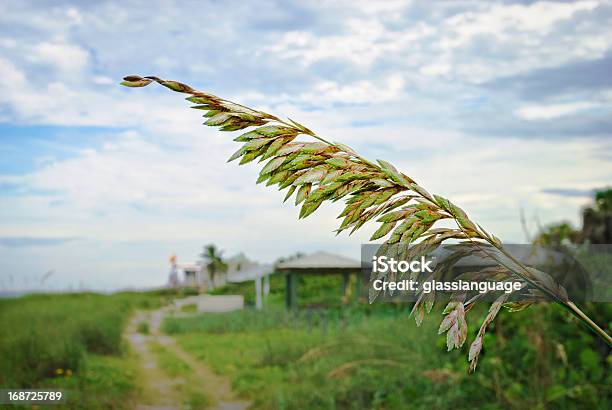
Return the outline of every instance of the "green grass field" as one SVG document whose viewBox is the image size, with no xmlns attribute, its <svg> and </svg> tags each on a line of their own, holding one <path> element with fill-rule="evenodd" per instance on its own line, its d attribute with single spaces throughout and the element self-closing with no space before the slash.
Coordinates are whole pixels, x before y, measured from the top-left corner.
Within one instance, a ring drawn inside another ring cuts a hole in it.
<svg viewBox="0 0 612 410">
<path fill-rule="evenodd" d="M 475 375 L 467 375 L 466 346 L 460 351 L 446 352 L 444 337 L 436 336 L 441 312 L 435 309 L 419 329 L 409 317 L 409 306 L 389 303 L 371 305 L 359 303 L 356 293 L 348 305 L 340 303 L 342 284 L 340 278 L 316 277 L 303 279 L 300 284 L 300 309 L 292 314 L 283 309 L 283 277 L 274 277 L 271 282 L 271 293 L 265 310 L 246 309 L 235 312 L 166 319 L 162 329 L 177 339 L 178 345 L 218 373 L 230 379 L 236 392 L 253 403 L 255 409 L 326 409 L 483 408 L 546 409 L 571 408 L 606 409 L 612 406 L 611 351 L 554 305 L 544 305 L 515 314 L 502 313 L 487 336 L 484 352 Z M 140 370 L 135 356 L 127 347 L 121 335 L 132 310 L 155 308 L 180 295 L 157 293 L 123 293 L 109 296 L 93 294 L 39 295 L 0 300 L 0 387 L 30 387 L 60 388 L 69 392 L 66 408 L 131 409 L 139 392 Z M 192 369 L 160 344 L 153 347 L 161 371 L 189 382 L 184 386 L 185 406 L 205 409 L 208 399 L 201 391 Z M 248 302 L 253 299 L 253 283 L 228 286 L 217 290 L 217 294 L 243 294 Z M 611 304 L 588 305 L 589 314 L 601 323 L 612 317 Z M 469 323 L 472 337 L 485 313 L 484 307 L 475 311 Z M 149 329 L 139 325 L 137 331 L 147 335 Z"/>
<path fill-rule="evenodd" d="M 485 350 L 475 374 L 467 374 L 467 345 L 460 351 L 446 352 L 445 338 L 436 336 L 441 314 L 436 309 L 419 329 L 409 317 L 407 306 L 389 304 L 372 306 L 355 303 L 343 307 L 339 301 L 340 280 L 331 278 L 306 278 L 300 285 L 301 310 L 296 313 L 286 313 L 276 292 L 283 288 L 278 277 L 272 281 L 271 305 L 264 311 L 247 310 L 223 314 L 167 319 L 163 329 L 178 338 L 179 345 L 220 373 L 230 377 L 237 392 L 254 401 L 254 407 L 260 409 L 312 409 L 497 408 L 569 408 L 608 409 L 612 404 L 612 378 L 608 371 L 612 358 L 608 349 L 555 306 L 543 305 L 515 314 L 502 313 L 487 337 Z M 244 293 L 248 300 L 253 289 L 246 285 L 232 285 L 216 293 Z M 602 320 L 612 313 L 609 305 L 591 306 L 590 314 Z M 486 312 L 483 307 L 472 318 L 470 330 L 472 337 Z M 324 302 L 329 304 L 327 309 L 307 309 Z"/>
<path fill-rule="evenodd" d="M 0 341 L 0 385 L 4 388 L 60 388 L 68 391 L 66 408 L 130 408 L 130 396 L 136 390 L 137 366 L 126 348 L 122 335 L 127 319 L 134 308 L 145 309 L 157 307 L 168 297 L 153 293 L 122 293 L 114 295 L 104 295 L 89 293 L 75 294 L 34 295 L 11 299 L 0 299 L 0 326 L 2 333 Z"/>
</svg>

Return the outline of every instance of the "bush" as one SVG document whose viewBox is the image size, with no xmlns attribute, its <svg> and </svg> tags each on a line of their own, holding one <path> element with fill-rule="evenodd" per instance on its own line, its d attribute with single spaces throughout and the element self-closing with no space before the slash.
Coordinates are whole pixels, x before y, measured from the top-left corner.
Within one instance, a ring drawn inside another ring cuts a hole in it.
<svg viewBox="0 0 612 410">
<path fill-rule="evenodd" d="M 138 323 L 137 327 L 137 331 L 142 334 L 147 335 L 150 333 L 150 328 L 149 323 L 145 321 L 142 321 Z"/>
<path fill-rule="evenodd" d="M 21 388 L 36 386 L 41 380 L 67 371 L 78 372 L 83 365 L 86 353 L 92 353 L 106 355 L 119 355 L 122 350 L 122 334 L 125 322 L 132 309 L 147 299 L 155 301 L 150 295 L 142 295 L 132 293 L 112 295 L 86 294 L 34 295 L 13 299 L 0 300 L 0 326 L 2 333 L 0 340 L 0 387 Z"/>
</svg>

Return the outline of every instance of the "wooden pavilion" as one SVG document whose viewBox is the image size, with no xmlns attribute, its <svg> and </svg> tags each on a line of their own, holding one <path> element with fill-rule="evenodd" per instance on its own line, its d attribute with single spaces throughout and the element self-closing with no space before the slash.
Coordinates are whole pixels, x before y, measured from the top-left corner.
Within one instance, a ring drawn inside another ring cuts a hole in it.
<svg viewBox="0 0 612 410">
<path fill-rule="evenodd" d="M 351 274 L 356 275 L 358 284 L 361 272 L 361 261 L 325 252 L 320 251 L 315 253 L 298 257 L 284 262 L 279 263 L 276 267 L 276 272 L 284 274 L 286 283 L 285 290 L 285 300 L 287 309 L 293 309 L 297 308 L 298 289 L 298 275 L 342 275 L 343 279 L 344 293 L 346 296 L 349 288 Z"/>
</svg>

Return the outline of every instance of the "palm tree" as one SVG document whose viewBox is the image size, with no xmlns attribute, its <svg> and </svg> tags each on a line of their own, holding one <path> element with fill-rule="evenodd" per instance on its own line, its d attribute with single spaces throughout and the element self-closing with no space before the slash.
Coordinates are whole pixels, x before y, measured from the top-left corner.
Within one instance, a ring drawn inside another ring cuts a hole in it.
<svg viewBox="0 0 612 410">
<path fill-rule="evenodd" d="M 203 261 L 203 265 L 206 269 L 209 275 L 209 279 L 211 287 L 214 287 L 214 280 L 217 273 L 226 272 L 227 270 L 227 264 L 223 261 L 222 256 L 222 251 L 218 250 L 214 244 L 209 244 L 204 247 L 203 251 L 200 255 Z"/>
<path fill-rule="evenodd" d="M 594 205 L 587 207 L 583 210 L 583 216 L 582 241 L 594 244 L 608 244 L 612 242 L 612 188 L 596 191 Z"/>
<path fill-rule="evenodd" d="M 582 232 L 573 227 L 569 222 L 562 222 L 550 225 L 542 229 L 534 241 L 535 244 L 543 246 L 558 246 L 567 243 L 578 244 Z"/>
</svg>

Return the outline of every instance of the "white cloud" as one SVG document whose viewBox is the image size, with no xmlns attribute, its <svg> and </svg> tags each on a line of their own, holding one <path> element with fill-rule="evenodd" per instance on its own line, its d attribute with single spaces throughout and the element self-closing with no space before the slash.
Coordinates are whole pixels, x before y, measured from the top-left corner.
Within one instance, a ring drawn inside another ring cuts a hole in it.
<svg viewBox="0 0 612 410">
<path fill-rule="evenodd" d="M 444 75 L 450 72 L 452 68 L 450 64 L 442 62 L 437 62 L 437 63 L 426 65 L 420 68 L 420 72 L 425 75 L 432 76 L 437 76 Z"/>
<path fill-rule="evenodd" d="M 77 8 L 71 7 L 66 10 L 66 16 L 70 19 L 72 23 L 78 25 L 82 23 L 83 19 L 82 15 Z"/>
<path fill-rule="evenodd" d="M 112 78 L 105 76 L 95 76 L 93 77 L 93 81 L 95 84 L 102 85 L 109 85 L 117 83 Z"/>
<path fill-rule="evenodd" d="M 465 44 L 476 36 L 484 34 L 494 36 L 501 40 L 506 39 L 515 32 L 543 35 L 550 31 L 554 25 L 561 21 L 569 19 L 577 12 L 593 10 L 599 4 L 595 1 L 586 1 L 570 3 L 558 3 L 541 1 L 528 5 L 507 5 L 495 4 L 481 11 L 467 12 L 451 17 L 445 22 L 446 26 L 457 35 L 449 45 L 456 47 Z"/>
<path fill-rule="evenodd" d="M 81 72 L 87 65 L 89 61 L 89 53 L 80 46 L 63 42 L 52 42 L 44 41 L 34 46 L 29 57 L 32 61 L 36 62 L 45 63 L 55 67 L 63 73 L 68 74 L 76 74 Z"/>
<path fill-rule="evenodd" d="M 383 26 L 378 22 L 374 20 L 367 21 L 358 19 L 354 19 L 345 23 L 351 35 L 340 35 L 320 37 L 309 32 L 303 31 L 295 31 L 286 33 L 277 44 L 268 47 L 267 51 L 272 53 L 285 60 L 294 60 L 301 65 L 307 67 L 319 61 L 327 59 L 341 59 L 360 66 L 369 66 L 383 54 L 387 45 L 381 42 L 376 48 L 374 43 L 385 33 Z"/>
<path fill-rule="evenodd" d="M 401 96 L 405 82 L 400 74 L 394 74 L 387 78 L 377 82 L 367 81 L 360 81 L 348 84 L 341 84 L 331 81 L 323 81 L 314 85 L 313 89 L 298 98 L 305 103 L 312 102 L 319 104 L 327 102 L 360 103 L 377 103 L 389 101 Z"/>
<path fill-rule="evenodd" d="M 0 58 L 0 84 L 4 87 L 21 87 L 25 81 L 25 77 L 23 73 L 13 64 L 10 61 Z"/>
<path fill-rule="evenodd" d="M 190 111 L 181 96 L 154 85 L 138 91 L 117 87 L 121 74 L 154 74 L 175 79 L 303 122 L 329 139 L 345 142 L 369 157 L 389 159 L 432 191 L 454 199 L 489 229 L 508 240 L 521 240 L 517 208 L 547 209 L 542 222 L 578 217 L 578 198 L 561 198 L 552 202 L 540 189 L 559 186 L 588 187 L 603 185 L 612 178 L 608 165 L 610 148 L 598 140 L 481 138 L 464 135 L 461 126 L 483 115 L 480 106 L 498 106 L 501 112 L 519 107 L 514 114 L 527 120 L 563 117 L 583 109 L 608 107 L 602 96 L 564 94 L 563 100 L 577 103 L 524 102 L 505 84 L 492 91 L 473 84 L 540 68 L 599 58 L 610 49 L 609 12 L 593 16 L 597 3 L 537 3 L 526 6 L 490 3 L 435 4 L 425 11 L 409 2 L 366 2 L 301 4 L 296 16 L 267 25 L 257 19 L 260 5 L 236 4 L 228 20 L 226 4 L 212 2 L 204 9 L 189 5 L 141 7 L 101 3 L 86 7 L 4 6 L 0 18 L 0 110 L 0 122 L 72 128 L 78 126 L 110 127 L 95 146 L 65 147 L 72 155 L 59 157 L 50 151 L 32 153 L 33 168 L 0 176 L 0 185 L 15 187 L 17 195 L 3 195 L 0 210 L 0 235 L 85 238 L 55 249 L 22 251 L 0 249 L 3 270 L 24 268 L 13 261 L 26 260 L 32 272 L 53 267 L 77 277 L 86 269 L 97 281 L 156 284 L 165 277 L 165 257 L 176 250 L 184 262 L 196 257 L 199 245 L 212 241 L 231 252 L 243 251 L 265 261 L 291 252 L 325 248 L 354 256 L 374 225 L 352 238 L 333 236 L 339 204 L 324 208 L 306 220 L 297 220 L 297 210 L 281 201 L 284 193 L 254 184 L 258 169 L 225 164 L 225 160 L 236 148 L 229 135 L 201 126 L 200 112 Z"/>
<path fill-rule="evenodd" d="M 16 48 L 18 44 L 16 40 L 11 38 L 0 38 L 0 47 L 2 47 L 8 49 L 12 49 Z"/>
<path fill-rule="evenodd" d="M 402 9 L 409 8 L 409 2 L 402 5 L 394 4 L 391 11 L 380 10 L 372 14 L 360 8 L 346 18 L 338 20 L 339 30 L 330 34 L 321 34 L 308 30 L 294 30 L 285 32 L 271 44 L 256 52 L 259 58 L 271 53 L 274 59 L 308 68 L 325 61 L 343 61 L 367 74 L 374 66 L 385 67 L 385 60 L 391 60 L 396 71 L 404 76 L 408 82 L 423 84 L 441 77 L 468 83 L 478 84 L 498 78 L 524 73 L 534 69 L 558 66 L 575 60 L 601 58 L 612 45 L 612 40 L 603 24 L 567 24 L 582 13 L 593 13 L 599 5 L 595 0 L 571 3 L 539 2 L 527 5 L 488 3 L 477 3 L 463 11 L 437 21 L 410 21 L 390 30 L 387 23 L 398 21 Z M 482 43 L 483 53 L 475 47 Z"/>
<path fill-rule="evenodd" d="M 591 102 L 573 102 L 575 103 L 570 103 L 547 105 L 530 105 L 522 107 L 516 110 L 515 113 L 518 117 L 528 120 L 545 120 L 562 117 L 568 115 L 584 110 L 590 109 L 598 106 L 598 104 Z"/>
</svg>

